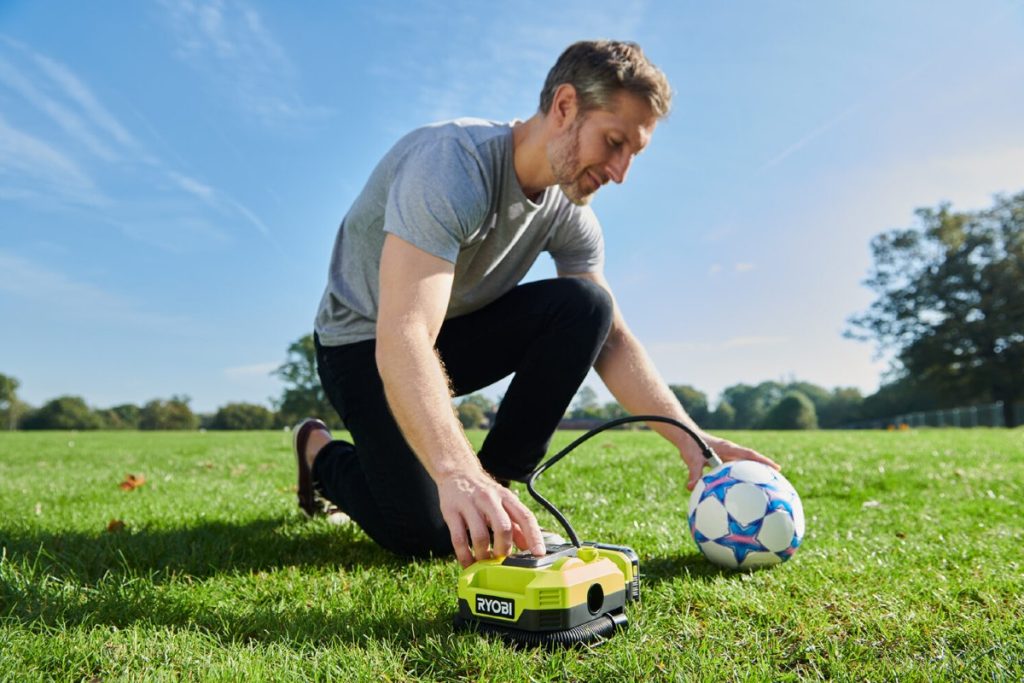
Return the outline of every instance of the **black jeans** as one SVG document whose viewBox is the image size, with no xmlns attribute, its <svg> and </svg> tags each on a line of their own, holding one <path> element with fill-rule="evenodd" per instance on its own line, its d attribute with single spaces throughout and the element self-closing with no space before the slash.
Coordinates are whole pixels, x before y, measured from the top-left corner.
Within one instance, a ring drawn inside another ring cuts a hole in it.
<svg viewBox="0 0 1024 683">
<path fill-rule="evenodd" d="M 610 329 L 613 303 L 605 290 L 590 282 L 571 277 L 522 284 L 481 310 L 443 322 L 436 344 L 456 396 L 471 393 L 515 373 L 478 455 L 484 468 L 497 479 L 523 479 L 545 454 L 552 435 L 579 386 L 594 363 Z M 441 515 L 436 486 L 405 441 L 389 409 L 375 361 L 375 339 L 331 348 L 317 342 L 318 371 L 324 391 L 353 437 L 354 444 L 336 440 L 324 447 L 315 460 L 312 476 L 319 492 L 351 517 L 374 541 L 397 554 L 416 556 L 451 554 L 450 533 Z"/>
</svg>

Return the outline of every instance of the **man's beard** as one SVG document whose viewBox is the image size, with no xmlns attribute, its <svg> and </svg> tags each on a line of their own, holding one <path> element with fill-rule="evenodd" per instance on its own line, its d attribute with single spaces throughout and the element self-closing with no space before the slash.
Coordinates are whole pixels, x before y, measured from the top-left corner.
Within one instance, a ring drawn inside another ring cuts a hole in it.
<svg viewBox="0 0 1024 683">
<path fill-rule="evenodd" d="M 585 169 L 579 169 L 580 132 L 584 117 L 577 117 L 563 136 L 550 144 L 547 150 L 548 160 L 555 180 L 569 201 L 578 206 L 588 205 L 596 189 L 586 193 L 579 182 L 585 177 Z"/>
</svg>

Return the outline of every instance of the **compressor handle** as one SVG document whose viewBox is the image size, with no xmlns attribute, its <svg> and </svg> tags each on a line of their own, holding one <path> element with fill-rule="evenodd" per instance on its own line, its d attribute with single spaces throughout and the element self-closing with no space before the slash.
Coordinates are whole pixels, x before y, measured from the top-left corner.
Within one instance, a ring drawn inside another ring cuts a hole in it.
<svg viewBox="0 0 1024 683">
<path fill-rule="evenodd" d="M 709 464 L 714 467 L 722 464 L 721 459 L 702 437 L 685 424 L 672 418 L 650 415 L 639 415 L 613 419 L 598 426 L 585 433 L 553 456 L 539 465 L 529 474 L 525 482 L 530 495 L 554 516 L 564 528 L 574 546 L 581 547 L 581 543 L 574 529 L 562 513 L 551 503 L 539 494 L 534 487 L 534 483 L 539 476 L 577 447 L 599 433 L 622 424 L 637 422 L 660 422 L 677 426 L 689 435 L 698 445 Z"/>
</svg>

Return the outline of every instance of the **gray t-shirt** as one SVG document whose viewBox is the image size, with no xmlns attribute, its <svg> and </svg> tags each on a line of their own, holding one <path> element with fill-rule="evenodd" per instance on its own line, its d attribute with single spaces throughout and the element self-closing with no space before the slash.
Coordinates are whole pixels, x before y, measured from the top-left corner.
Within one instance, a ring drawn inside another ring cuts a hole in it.
<svg viewBox="0 0 1024 683">
<path fill-rule="evenodd" d="M 551 254 L 560 272 L 595 272 L 603 266 L 603 241 L 600 225 L 591 208 L 572 205 L 557 186 L 548 188 L 533 202 L 525 196 L 514 173 L 512 124 L 472 119 L 462 119 L 418 128 L 404 137 L 382 158 L 341 224 L 335 242 L 326 286 L 314 325 L 322 344 L 336 346 L 375 338 L 379 298 L 379 265 L 385 234 L 390 233 L 456 266 L 446 320 L 483 308 L 518 285 L 543 250 Z"/>
</svg>

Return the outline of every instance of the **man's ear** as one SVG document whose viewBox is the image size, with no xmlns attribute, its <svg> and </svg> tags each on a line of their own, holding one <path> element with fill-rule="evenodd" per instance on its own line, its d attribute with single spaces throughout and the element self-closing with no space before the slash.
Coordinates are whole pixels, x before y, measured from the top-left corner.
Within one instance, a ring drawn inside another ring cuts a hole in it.
<svg viewBox="0 0 1024 683">
<path fill-rule="evenodd" d="M 569 127 L 576 118 L 579 111 L 579 101 L 575 87 L 568 83 L 562 83 L 556 90 L 553 96 L 552 103 L 548 114 L 557 130 L 561 131 Z"/>
</svg>

